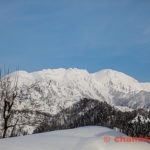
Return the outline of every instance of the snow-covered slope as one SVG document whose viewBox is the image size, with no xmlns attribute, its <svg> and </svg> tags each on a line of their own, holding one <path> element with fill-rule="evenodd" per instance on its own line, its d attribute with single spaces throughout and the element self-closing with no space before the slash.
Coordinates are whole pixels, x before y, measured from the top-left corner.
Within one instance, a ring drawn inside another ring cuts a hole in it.
<svg viewBox="0 0 150 150">
<path fill-rule="evenodd" d="M 94 73 L 90 74 L 85 70 L 81 70 L 76 68 L 64 69 L 49 69 L 31 73 L 28 73 L 24 71 L 20 71 L 16 74 L 19 76 L 18 83 L 19 87 L 30 87 L 32 84 L 37 83 L 34 87 L 20 95 L 21 102 L 19 102 L 19 109 L 25 109 L 38 110 L 54 114 L 58 112 L 60 108 L 68 107 L 82 98 L 88 98 L 97 99 L 101 101 L 106 101 L 110 104 L 117 106 L 122 106 L 136 109 L 137 108 L 150 108 L 150 100 L 147 96 L 149 96 L 150 91 L 145 84 L 139 82 L 126 74 L 109 69 L 104 70 Z M 144 92 L 138 97 L 138 101 L 133 102 L 132 98 L 142 91 L 148 91 L 145 98 Z M 12 81 L 16 73 L 11 73 Z"/>
<path fill-rule="evenodd" d="M 149 145 L 148 143 L 140 142 L 114 142 L 114 138 L 122 136 L 123 137 L 127 137 L 123 134 L 104 127 L 90 126 L 89 127 L 85 127 L 73 129 L 58 131 L 51 132 L 33 135 L 21 137 L 11 138 L 0 140 L 0 149 L 3 150 L 127 150 L 139 150 L 143 149 L 145 150 L 149 150 Z M 109 143 L 105 143 L 104 141 L 104 137 L 105 135 L 109 135 L 111 139 Z"/>
<path fill-rule="evenodd" d="M 150 83 L 146 82 L 147 83 L 141 83 L 142 86 L 144 90 L 149 92 L 150 90 Z"/>
<path fill-rule="evenodd" d="M 144 116 L 138 114 L 131 122 L 134 123 L 134 122 L 138 122 L 139 118 L 143 124 L 145 121 L 145 123 L 150 122 L 150 119 L 149 118 L 145 118 Z"/>
</svg>

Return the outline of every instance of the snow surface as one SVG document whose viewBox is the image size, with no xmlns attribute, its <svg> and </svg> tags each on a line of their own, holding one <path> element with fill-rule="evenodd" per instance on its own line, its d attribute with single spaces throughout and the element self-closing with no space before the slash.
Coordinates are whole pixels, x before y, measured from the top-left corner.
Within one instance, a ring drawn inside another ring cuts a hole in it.
<svg viewBox="0 0 150 150">
<path fill-rule="evenodd" d="M 74 129 L 56 131 L 44 133 L 32 135 L 22 137 L 18 137 L 5 139 L 1 139 L 0 142 L 0 150 L 142 150 L 140 149 L 149 150 L 150 145 L 147 143 L 115 143 L 113 139 L 116 137 L 120 137 L 121 136 L 125 137 L 125 135 L 119 132 L 117 132 L 108 128 L 96 126 L 90 126 L 86 127 L 82 127 Z M 111 137 L 111 141 L 109 143 L 105 143 L 104 141 L 104 137 L 105 135 L 109 135 Z"/>
<path fill-rule="evenodd" d="M 144 82 L 146 83 L 141 83 L 142 86 L 144 90 L 149 92 L 150 90 L 150 83 L 148 82 Z"/>
</svg>

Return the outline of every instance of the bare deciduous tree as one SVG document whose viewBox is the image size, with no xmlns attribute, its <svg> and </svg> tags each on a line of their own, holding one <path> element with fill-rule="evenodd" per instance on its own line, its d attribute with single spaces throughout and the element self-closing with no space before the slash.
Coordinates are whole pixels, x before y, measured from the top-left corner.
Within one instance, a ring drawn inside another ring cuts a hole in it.
<svg viewBox="0 0 150 150">
<path fill-rule="evenodd" d="M 16 98 L 18 94 L 17 89 L 17 84 L 18 80 L 17 71 L 15 77 L 13 81 L 11 81 L 9 74 L 9 69 L 6 70 L 5 67 L 3 72 L 0 68 L 0 109 L 1 113 L 2 127 L 2 138 L 5 138 L 7 132 L 10 127 L 14 128 L 17 122 L 15 123 L 13 124 L 15 125 L 10 124 L 10 120 L 12 116 L 12 109 L 15 102 Z"/>
<path fill-rule="evenodd" d="M 23 111 L 25 110 L 18 110 L 19 106 L 18 106 L 22 100 L 22 96 L 26 94 L 24 93 L 30 93 L 30 89 L 31 90 L 34 88 L 40 88 L 38 84 L 41 81 L 36 81 L 30 85 L 18 84 L 19 72 L 20 71 L 17 71 L 14 73 L 10 75 L 10 73 L 9 69 L 3 69 L 5 70 L 0 69 L 0 138 L 4 138 L 13 136 L 17 136 L 16 134 L 16 130 L 18 135 L 21 132 L 19 131 L 24 132 L 22 127 L 33 124 L 33 122 L 32 122 L 27 119 L 24 120 L 22 119 L 27 117 L 23 116 Z M 34 124 L 39 124 L 41 123 L 39 119 L 35 119 Z M 44 94 L 43 96 L 42 94 L 41 99 L 45 99 Z"/>
</svg>

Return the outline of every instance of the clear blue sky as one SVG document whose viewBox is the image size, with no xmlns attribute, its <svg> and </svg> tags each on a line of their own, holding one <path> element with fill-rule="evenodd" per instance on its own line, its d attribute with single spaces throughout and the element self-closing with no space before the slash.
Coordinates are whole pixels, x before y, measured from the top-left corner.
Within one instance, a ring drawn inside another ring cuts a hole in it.
<svg viewBox="0 0 150 150">
<path fill-rule="evenodd" d="M 48 68 L 65 68 L 74 67 L 86 69 L 90 72 L 95 72 L 104 69 L 112 69 L 120 71 L 130 75 L 140 81 L 150 81 L 150 0 L 0 0 L 0 66 L 5 64 L 14 68 L 19 65 L 20 69 L 30 72 Z"/>
</svg>

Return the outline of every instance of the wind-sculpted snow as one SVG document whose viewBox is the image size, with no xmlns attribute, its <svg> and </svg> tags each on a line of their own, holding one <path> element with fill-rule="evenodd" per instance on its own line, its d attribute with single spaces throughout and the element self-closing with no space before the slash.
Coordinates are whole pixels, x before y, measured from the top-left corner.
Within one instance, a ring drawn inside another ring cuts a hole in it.
<svg viewBox="0 0 150 150">
<path fill-rule="evenodd" d="M 119 107 L 119 106 L 123 107 L 127 107 L 133 109 L 141 108 L 145 108 L 150 109 L 150 92 L 149 88 L 150 83 L 140 83 L 136 80 L 129 76 L 123 73 L 108 69 L 104 70 L 94 73 L 89 73 L 85 70 L 76 69 L 76 68 L 74 69 L 49 69 L 31 73 L 28 73 L 24 71 L 19 71 L 18 74 L 19 79 L 18 80 L 18 84 L 20 88 L 24 86 L 24 87 L 28 87 L 35 83 L 35 86 L 29 90 L 22 93 L 19 98 L 20 102 L 18 102 L 17 109 L 29 109 L 36 110 L 53 114 L 56 114 L 60 109 L 68 107 L 77 102 L 82 98 L 88 98 L 97 99 L 101 101 L 105 101 L 112 105 Z M 13 81 L 15 76 L 14 72 L 11 76 Z"/>
<path fill-rule="evenodd" d="M 88 126 L 90 127 L 84 127 L 73 129 L 56 131 L 38 134 L 27 136 L 14 138 L 10 138 L 2 140 L 0 140 L 0 149 L 3 150 L 127 150 L 142 150 L 140 149 L 149 150 L 149 145 L 148 143 L 140 142 L 123 142 L 115 143 L 114 138 L 122 136 L 122 137 L 126 137 L 127 136 L 123 134 L 110 129 L 109 128 L 93 126 Z M 104 142 L 104 136 L 106 135 L 111 137 L 110 142 Z"/>
</svg>

